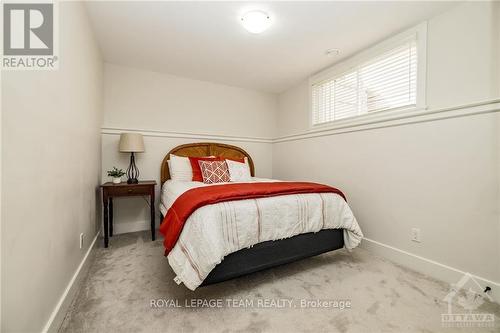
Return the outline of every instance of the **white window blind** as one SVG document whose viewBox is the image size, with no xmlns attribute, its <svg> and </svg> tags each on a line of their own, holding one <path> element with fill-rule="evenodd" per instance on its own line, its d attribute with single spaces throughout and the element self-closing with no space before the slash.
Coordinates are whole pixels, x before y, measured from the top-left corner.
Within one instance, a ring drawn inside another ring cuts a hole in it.
<svg viewBox="0 0 500 333">
<path fill-rule="evenodd" d="M 417 43 L 416 36 L 403 42 L 397 46 L 367 61 L 340 75 L 324 79 L 312 85 L 312 125 L 320 124 L 373 112 L 404 107 L 415 106 L 417 98 Z"/>
</svg>

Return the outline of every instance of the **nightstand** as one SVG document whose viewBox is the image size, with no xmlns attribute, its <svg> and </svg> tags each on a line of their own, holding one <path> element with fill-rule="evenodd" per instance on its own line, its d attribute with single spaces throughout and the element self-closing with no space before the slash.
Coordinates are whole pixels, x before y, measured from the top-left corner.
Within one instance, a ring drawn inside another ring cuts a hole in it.
<svg viewBox="0 0 500 333">
<path fill-rule="evenodd" d="M 125 182 L 124 183 L 116 184 L 109 182 L 101 184 L 103 200 L 103 213 L 104 235 L 104 247 L 108 248 L 109 237 L 113 237 L 113 198 L 116 197 L 141 196 L 150 196 L 151 231 L 151 235 L 153 242 L 155 239 L 155 191 L 156 181 L 141 181 L 136 184 L 129 184 Z M 109 214 L 108 211 L 108 204 L 109 206 Z M 108 230 L 110 235 L 108 237 Z M 109 224 L 109 230 L 108 228 L 108 222 Z"/>
</svg>

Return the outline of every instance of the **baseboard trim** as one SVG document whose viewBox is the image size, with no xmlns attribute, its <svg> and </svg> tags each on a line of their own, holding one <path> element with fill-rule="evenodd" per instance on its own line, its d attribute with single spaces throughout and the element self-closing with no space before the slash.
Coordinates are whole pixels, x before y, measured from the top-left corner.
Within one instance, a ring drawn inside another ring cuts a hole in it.
<svg viewBox="0 0 500 333">
<path fill-rule="evenodd" d="M 360 246 L 365 249 L 380 256 L 436 279 L 450 283 L 456 283 L 463 275 L 468 273 L 461 270 L 438 262 L 409 252 L 397 248 L 368 238 L 364 238 Z M 488 286 L 492 289 L 490 295 L 496 303 L 500 303 L 500 283 L 475 275 L 471 273 L 472 277 L 483 286 Z"/>
<path fill-rule="evenodd" d="M 85 255 L 79 265 L 73 276 L 59 300 L 50 317 L 42 331 L 43 333 L 50 332 L 57 332 L 63 321 L 66 313 L 76 293 L 78 285 L 82 278 L 84 274 L 82 274 L 88 267 L 89 263 L 87 260 L 92 250 L 93 249 L 100 234 L 99 231 L 94 238 Z"/>
</svg>

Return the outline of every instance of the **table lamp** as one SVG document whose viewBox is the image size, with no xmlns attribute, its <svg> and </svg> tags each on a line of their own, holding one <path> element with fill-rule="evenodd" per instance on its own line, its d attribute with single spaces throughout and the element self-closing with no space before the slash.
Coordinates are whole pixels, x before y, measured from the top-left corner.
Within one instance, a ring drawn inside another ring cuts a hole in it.
<svg viewBox="0 0 500 333">
<path fill-rule="evenodd" d="M 143 139 L 142 134 L 132 133 L 123 133 L 120 135 L 119 150 L 120 152 L 131 153 L 130 160 L 130 164 L 126 172 L 128 178 L 127 183 L 130 184 L 134 184 L 138 183 L 139 170 L 135 163 L 135 157 L 134 153 L 143 152 L 145 151 L 144 147 L 144 143 Z"/>
</svg>

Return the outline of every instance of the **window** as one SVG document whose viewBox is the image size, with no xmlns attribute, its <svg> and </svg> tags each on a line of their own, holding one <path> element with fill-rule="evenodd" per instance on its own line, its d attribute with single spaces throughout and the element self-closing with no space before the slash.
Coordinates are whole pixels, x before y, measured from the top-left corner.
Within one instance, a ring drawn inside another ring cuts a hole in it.
<svg viewBox="0 0 500 333">
<path fill-rule="evenodd" d="M 424 57 L 425 53 L 419 51 L 419 41 L 423 36 L 415 31 L 410 31 L 406 36 L 397 38 L 375 47 L 376 51 L 370 50 L 366 51 L 352 62 L 346 63 L 350 68 L 339 71 L 335 66 L 331 69 L 321 73 L 311 80 L 312 124 L 318 125 L 380 111 L 421 106 L 422 99 L 418 100 L 420 93 L 416 78 L 420 79 L 418 67 L 425 63 L 418 57 Z M 422 47 L 425 52 L 425 43 Z"/>
</svg>

